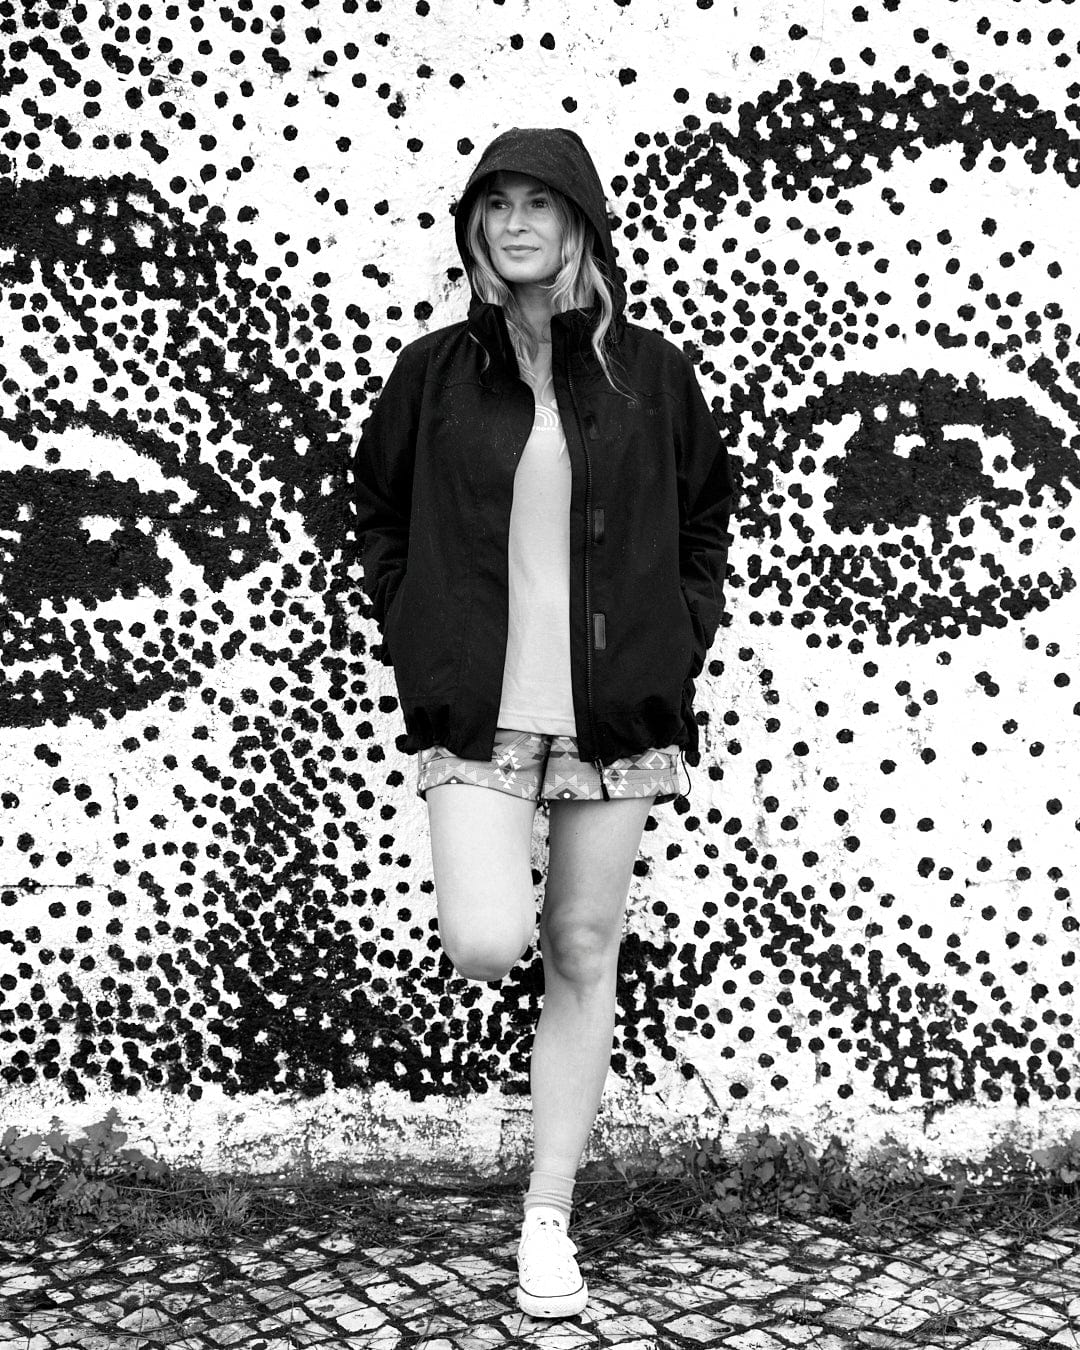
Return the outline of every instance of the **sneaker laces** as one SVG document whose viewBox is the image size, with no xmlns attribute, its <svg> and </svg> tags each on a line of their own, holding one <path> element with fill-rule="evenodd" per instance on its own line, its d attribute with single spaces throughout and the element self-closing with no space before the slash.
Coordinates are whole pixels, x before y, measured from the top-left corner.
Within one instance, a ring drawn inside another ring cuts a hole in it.
<svg viewBox="0 0 1080 1350">
<path fill-rule="evenodd" d="M 561 1226 L 547 1219 L 540 1219 L 527 1224 L 523 1231 L 519 1245 L 519 1257 L 527 1268 L 535 1263 L 557 1268 L 569 1278 L 576 1278 L 578 1274 L 574 1257 L 579 1250 Z"/>
</svg>

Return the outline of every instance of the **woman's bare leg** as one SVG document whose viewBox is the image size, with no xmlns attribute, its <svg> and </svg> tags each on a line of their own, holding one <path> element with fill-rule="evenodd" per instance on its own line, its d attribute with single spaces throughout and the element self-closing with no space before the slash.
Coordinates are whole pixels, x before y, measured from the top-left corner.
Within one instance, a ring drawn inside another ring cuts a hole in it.
<svg viewBox="0 0 1080 1350">
<path fill-rule="evenodd" d="M 550 859 L 541 930 L 545 985 L 544 1004 L 535 1039 L 531 1071 L 535 1147 L 533 1169 L 565 1177 L 575 1175 L 599 1106 L 611 1055 L 614 1025 L 617 962 L 632 868 L 652 802 L 651 798 L 598 802 L 552 802 L 550 808 Z"/>
<path fill-rule="evenodd" d="M 484 787 L 461 784 L 442 784 L 427 791 L 433 869 L 442 947 L 460 974 L 482 982 L 500 980 L 525 951 L 535 932 L 536 908 L 531 866 L 531 831 L 537 803 Z"/>
</svg>

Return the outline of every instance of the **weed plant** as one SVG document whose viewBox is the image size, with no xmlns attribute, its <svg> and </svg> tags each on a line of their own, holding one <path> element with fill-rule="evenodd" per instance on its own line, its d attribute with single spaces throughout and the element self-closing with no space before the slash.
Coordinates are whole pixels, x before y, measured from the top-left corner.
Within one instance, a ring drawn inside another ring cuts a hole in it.
<svg viewBox="0 0 1080 1350">
<path fill-rule="evenodd" d="M 890 1139 L 856 1162 L 835 1136 L 819 1151 L 798 1132 L 774 1134 L 766 1126 L 741 1133 L 733 1148 L 715 1139 L 700 1140 L 658 1163 L 591 1164 L 583 1171 L 575 1196 L 575 1241 L 590 1258 L 629 1239 L 653 1239 L 675 1225 L 735 1237 L 768 1219 L 837 1225 L 870 1241 L 944 1229 L 1006 1232 L 1018 1244 L 1080 1223 L 1080 1131 L 1059 1145 L 1029 1153 L 1004 1143 L 979 1160 L 932 1167 L 922 1155 Z M 358 1181 L 339 1172 L 292 1181 L 240 1175 L 210 1176 L 192 1168 L 172 1167 L 127 1145 L 114 1109 L 76 1140 L 56 1128 L 42 1134 L 22 1134 L 13 1126 L 0 1135 L 0 1240 L 34 1241 L 50 1234 L 114 1237 L 153 1244 L 197 1243 L 216 1247 L 297 1227 L 344 1234 L 369 1247 L 419 1242 L 432 1230 L 432 1203 L 450 1219 L 463 1205 L 517 1213 L 525 1177 L 443 1184 Z"/>
</svg>

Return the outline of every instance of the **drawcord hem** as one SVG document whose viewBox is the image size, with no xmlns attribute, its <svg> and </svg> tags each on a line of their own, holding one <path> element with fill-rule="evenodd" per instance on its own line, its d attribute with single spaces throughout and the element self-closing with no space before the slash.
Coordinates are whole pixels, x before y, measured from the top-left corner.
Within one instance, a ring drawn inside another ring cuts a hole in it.
<svg viewBox="0 0 1080 1350">
<path fill-rule="evenodd" d="M 607 801 L 611 800 L 604 774 L 604 765 L 598 757 L 593 763 L 599 777 L 603 800 Z"/>
<path fill-rule="evenodd" d="M 680 748 L 679 757 L 680 774 L 686 777 L 686 789 L 683 795 L 689 797 L 692 786 L 692 781 L 688 765 L 687 765 L 684 751 Z"/>
</svg>

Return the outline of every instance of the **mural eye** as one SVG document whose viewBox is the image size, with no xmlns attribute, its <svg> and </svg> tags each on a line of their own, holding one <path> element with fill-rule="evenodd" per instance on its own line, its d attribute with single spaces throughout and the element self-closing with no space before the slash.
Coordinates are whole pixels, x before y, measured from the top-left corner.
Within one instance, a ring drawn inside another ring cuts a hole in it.
<svg viewBox="0 0 1080 1350">
<path fill-rule="evenodd" d="M 143 590 L 162 596 L 169 594 L 172 563 L 158 548 L 158 539 L 166 532 L 204 572 L 210 585 L 219 586 L 224 575 L 251 567 L 265 548 L 265 535 L 251 529 L 250 517 L 240 500 L 226 488 L 211 505 L 202 499 L 183 506 L 177 492 L 140 490 L 133 481 L 123 482 L 84 470 L 46 470 L 26 466 L 15 472 L 0 472 L 0 590 L 11 608 L 26 615 L 38 613 L 43 599 L 97 603 L 118 596 L 132 600 Z"/>
<path fill-rule="evenodd" d="M 1039 507 L 1046 501 L 1045 489 L 1065 506 L 1071 500 L 1065 482 L 1076 474 L 1074 453 L 1065 445 L 1064 432 L 1021 399 L 989 399 L 973 380 L 962 387 L 954 376 L 930 371 L 920 376 L 911 371 L 895 376 L 854 375 L 821 398 L 830 422 L 846 416 L 858 419 L 841 455 L 831 455 L 822 466 L 837 482 L 826 494 L 832 504 L 824 517 L 835 532 L 878 526 L 913 526 L 927 519 L 943 543 L 953 531 L 953 520 L 965 507 L 984 504 L 983 517 L 993 520 L 1011 506 Z M 816 414 L 807 404 L 799 420 Z"/>
<path fill-rule="evenodd" d="M 1075 523 L 1067 512 L 1078 484 L 1076 441 L 1021 397 L 990 398 L 972 375 L 963 383 L 950 373 L 905 371 L 896 375 L 849 374 L 791 412 L 778 414 L 777 436 L 761 438 L 762 460 L 750 470 L 772 494 L 762 493 L 759 528 L 777 562 L 767 570 L 763 560 L 751 567 L 753 596 L 773 592 L 781 605 L 797 607 L 793 622 L 800 627 L 847 627 L 857 642 L 867 635 L 881 642 L 923 641 L 1000 626 L 1046 605 L 1074 587 L 1072 572 L 1059 561 L 1041 569 L 1033 564 L 1034 540 L 1040 538 L 1040 557 L 1052 557 L 1047 545 L 1055 533 L 1064 544 L 1075 536 Z"/>
</svg>

